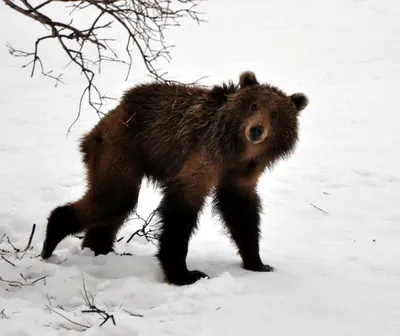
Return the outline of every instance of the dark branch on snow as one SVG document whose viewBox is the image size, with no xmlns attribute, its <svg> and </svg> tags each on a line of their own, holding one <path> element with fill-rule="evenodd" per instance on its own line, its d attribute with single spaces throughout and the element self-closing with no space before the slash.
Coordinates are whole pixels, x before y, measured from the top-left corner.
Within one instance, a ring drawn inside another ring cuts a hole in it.
<svg viewBox="0 0 400 336">
<path fill-rule="evenodd" d="M 330 214 L 328 212 L 318 207 L 311 203 L 311 207 L 312 206 L 318 210 L 326 214 Z"/>
<path fill-rule="evenodd" d="M 28 282 L 25 278 L 23 278 L 25 282 L 24 283 L 19 281 L 11 280 L 7 280 L 3 279 L 0 275 L 0 281 L 7 283 L 11 286 L 20 288 L 24 286 L 32 286 L 38 282 L 42 280 L 43 280 L 45 285 L 46 285 L 46 278 L 49 276 L 47 275 L 48 276 L 43 276 L 35 280 L 31 281 Z"/>
<path fill-rule="evenodd" d="M 2 309 L 0 312 L 0 318 L 3 319 L 9 319 L 9 318 L 5 313 L 5 309 Z"/>
<path fill-rule="evenodd" d="M 16 265 L 7 259 L 3 256 L 1 256 L 1 260 L 2 259 L 14 267 L 16 267 Z"/>
<path fill-rule="evenodd" d="M 46 309 L 50 312 L 52 312 L 63 318 L 72 324 L 82 328 L 84 329 L 80 331 L 84 331 L 87 329 L 91 328 L 91 326 L 85 325 L 74 321 L 70 319 L 64 315 L 57 311 L 51 307 L 47 305 L 46 304 Z M 61 309 L 63 308 L 61 307 L 57 307 Z M 66 329 L 70 330 L 67 328 L 66 328 Z"/>
<path fill-rule="evenodd" d="M 89 308 L 85 310 L 82 310 L 82 313 L 95 313 L 99 315 L 103 320 L 100 326 L 103 326 L 107 321 L 111 320 L 114 326 L 116 325 L 116 324 L 114 316 L 115 315 L 109 314 L 105 311 L 98 308 L 95 304 L 93 295 L 87 291 L 85 283 L 83 278 L 83 291 L 82 295 L 85 302 L 85 305 Z"/>
<path fill-rule="evenodd" d="M 22 250 L 18 248 L 13 244 L 8 236 L 9 235 L 3 234 L 3 235 L 0 239 L 0 244 L 2 243 L 4 239 L 5 239 L 12 250 L 7 250 L 3 248 L 0 249 L 0 253 L 2 256 L 2 259 L 14 266 L 16 266 L 14 264 L 7 259 L 3 257 L 5 255 L 13 255 L 14 258 L 20 261 L 24 257 L 27 252 L 28 251 L 32 249 L 32 245 L 31 247 L 32 242 L 35 232 L 36 228 L 36 224 L 33 224 L 29 238 L 26 247 Z M 18 254 L 21 253 L 21 255 Z"/>
</svg>

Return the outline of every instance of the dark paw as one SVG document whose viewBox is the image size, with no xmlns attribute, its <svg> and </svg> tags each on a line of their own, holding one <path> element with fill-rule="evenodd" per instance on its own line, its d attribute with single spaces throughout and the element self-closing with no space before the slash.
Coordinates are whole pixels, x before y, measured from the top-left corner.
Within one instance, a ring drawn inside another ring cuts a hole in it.
<svg viewBox="0 0 400 336">
<path fill-rule="evenodd" d="M 103 255 L 107 255 L 111 253 L 112 253 L 116 254 L 114 250 L 112 249 L 101 249 L 99 250 L 95 250 L 94 252 L 95 256 Z"/>
<path fill-rule="evenodd" d="M 51 244 L 52 246 L 46 241 L 45 242 L 43 245 L 43 248 L 41 253 L 40 255 L 43 259 L 47 259 L 50 258 L 55 248 L 56 243 Z"/>
<path fill-rule="evenodd" d="M 88 248 L 94 252 L 95 256 L 102 255 L 106 255 L 110 253 L 114 252 L 113 245 L 113 239 L 111 235 L 106 228 L 101 227 L 99 228 L 93 228 L 86 232 L 85 236 L 82 242 L 82 249 Z"/>
<path fill-rule="evenodd" d="M 191 271 L 188 271 L 178 277 L 171 277 L 167 278 L 167 282 L 173 285 L 180 286 L 189 285 L 194 283 L 203 278 L 209 278 L 209 276 L 202 272 L 195 270 Z"/>
<path fill-rule="evenodd" d="M 87 248 L 88 248 L 93 251 L 95 256 L 104 255 L 106 255 L 110 253 L 115 253 L 113 249 L 107 246 L 96 246 L 85 244 L 84 246 L 82 243 L 82 249 Z"/>
<path fill-rule="evenodd" d="M 113 251 L 115 255 L 122 256 L 133 256 L 133 254 L 129 252 L 117 253 L 114 251 Z"/>
<path fill-rule="evenodd" d="M 246 265 L 245 264 L 244 269 L 251 271 L 258 272 L 272 272 L 275 270 L 272 266 L 264 264 L 260 264 L 256 265 Z"/>
</svg>

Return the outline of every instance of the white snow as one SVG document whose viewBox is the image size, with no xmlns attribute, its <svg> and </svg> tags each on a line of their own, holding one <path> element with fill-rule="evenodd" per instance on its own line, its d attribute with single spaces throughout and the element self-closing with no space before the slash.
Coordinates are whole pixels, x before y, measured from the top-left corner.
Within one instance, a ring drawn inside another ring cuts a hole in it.
<svg viewBox="0 0 400 336">
<path fill-rule="evenodd" d="M 5 233 L 17 248 L 24 249 L 34 222 L 37 226 L 32 248 L 20 261 L 11 254 L 5 256 L 15 267 L 0 258 L 0 277 L 4 280 L 22 282 L 23 287 L 0 281 L 0 336 L 59 335 L 225 335 L 368 335 L 391 336 L 400 335 L 400 128 L 400 3 L 396 0 L 374 1 L 370 0 L 298 1 L 219 0 L 206 2 L 199 8 L 208 22 L 198 26 L 190 21 L 169 33 L 169 42 L 176 44 L 167 71 L 181 81 L 192 81 L 202 76 L 210 76 L 201 83 L 210 84 L 230 79 L 237 81 L 240 71 L 253 69 L 260 80 L 273 83 L 290 93 L 300 91 L 309 95 L 310 104 L 301 117 L 301 139 L 295 155 L 264 175 L 259 187 L 264 207 L 261 248 L 263 261 L 276 267 L 275 273 L 254 273 L 243 270 L 234 247 L 223 233 L 219 218 L 212 218 L 209 206 L 202 216 L 200 228 L 191 243 L 188 259 L 189 268 L 207 272 L 212 278 L 186 287 L 174 287 L 163 283 L 153 245 L 140 238 L 125 244 L 130 234 L 138 228 L 138 222 L 127 223 L 118 236 L 125 239 L 117 245 L 117 252 L 130 252 L 132 256 L 95 256 L 89 251 L 80 249 L 80 241 L 74 237 L 64 240 L 47 263 L 36 256 L 40 253 L 47 216 L 53 207 L 79 197 L 84 189 L 84 175 L 76 140 L 99 119 L 87 107 L 67 138 L 66 131 L 77 115 L 77 103 L 85 81 L 75 72 L 66 73 L 65 83 L 54 89 L 54 82 L 37 74 L 32 80 L 29 68 L 21 68 L 24 60 L 10 56 L 4 43 L 9 42 L 18 48 L 29 47 L 42 28 L 3 5 L 0 10 L 1 47 L 0 52 L 0 111 L 0 237 Z M 131 78 L 124 83 L 126 69 L 112 64 L 101 75 L 102 91 L 119 96 L 124 89 L 146 79 L 144 69 L 134 69 Z M 114 315 L 116 326 L 109 320 L 102 327 L 99 315 L 81 312 L 86 308 L 82 295 L 83 279 L 97 306 Z M 158 191 L 144 185 L 140 196 L 138 212 L 145 218 L 161 200 Z M 57 46 L 42 44 L 47 66 L 61 69 L 66 60 Z M 77 323 L 91 327 L 87 330 L 46 309 L 46 305 Z M 0 249 L 13 250 L 4 238 Z M 48 276 L 29 287 L 25 284 L 44 276 Z"/>
</svg>

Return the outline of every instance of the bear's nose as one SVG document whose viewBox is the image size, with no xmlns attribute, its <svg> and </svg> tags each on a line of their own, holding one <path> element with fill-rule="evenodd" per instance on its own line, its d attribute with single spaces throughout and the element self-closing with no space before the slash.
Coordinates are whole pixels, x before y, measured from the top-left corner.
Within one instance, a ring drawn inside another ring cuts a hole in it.
<svg viewBox="0 0 400 336">
<path fill-rule="evenodd" d="M 249 136 L 251 141 L 255 142 L 261 139 L 264 133 L 264 127 L 260 124 L 254 124 L 256 125 L 252 125 L 249 131 Z"/>
</svg>

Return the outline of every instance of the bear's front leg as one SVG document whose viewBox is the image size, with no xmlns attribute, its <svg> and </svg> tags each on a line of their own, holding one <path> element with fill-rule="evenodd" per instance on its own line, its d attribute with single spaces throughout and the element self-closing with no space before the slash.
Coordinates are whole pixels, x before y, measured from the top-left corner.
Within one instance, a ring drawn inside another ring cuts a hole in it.
<svg viewBox="0 0 400 336">
<path fill-rule="evenodd" d="M 248 270 L 262 272 L 269 272 L 274 270 L 272 266 L 263 264 L 259 254 L 259 240 L 260 234 L 259 229 L 261 204 L 259 197 L 255 189 L 255 183 L 250 179 L 240 176 L 230 175 L 223 179 L 216 191 L 213 201 L 214 209 L 219 212 L 228 229 L 232 239 L 236 244 L 243 262 L 243 267 Z"/>
<path fill-rule="evenodd" d="M 162 200 L 159 208 L 162 224 L 162 232 L 159 239 L 159 250 L 157 256 L 165 275 L 165 280 L 170 283 L 176 285 L 186 285 L 191 284 L 202 278 L 209 277 L 202 272 L 194 270 L 190 272 L 187 268 L 186 261 L 190 237 L 197 225 L 198 213 L 202 204 L 194 204 L 185 198 L 185 193 L 181 191 L 167 190 Z"/>
</svg>

